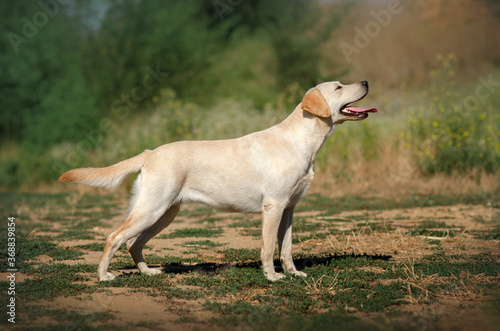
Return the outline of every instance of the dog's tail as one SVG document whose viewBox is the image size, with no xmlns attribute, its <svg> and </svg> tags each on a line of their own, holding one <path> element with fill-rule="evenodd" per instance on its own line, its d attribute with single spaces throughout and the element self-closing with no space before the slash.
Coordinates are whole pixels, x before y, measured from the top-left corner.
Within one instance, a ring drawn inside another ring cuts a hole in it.
<svg viewBox="0 0 500 331">
<path fill-rule="evenodd" d="M 81 168 L 68 171 L 61 175 L 58 181 L 63 182 L 76 182 L 91 186 L 114 188 L 120 184 L 128 174 L 140 171 L 144 165 L 148 155 L 152 152 L 146 149 L 143 153 L 126 160 L 120 162 L 114 165 L 102 168 Z"/>
</svg>

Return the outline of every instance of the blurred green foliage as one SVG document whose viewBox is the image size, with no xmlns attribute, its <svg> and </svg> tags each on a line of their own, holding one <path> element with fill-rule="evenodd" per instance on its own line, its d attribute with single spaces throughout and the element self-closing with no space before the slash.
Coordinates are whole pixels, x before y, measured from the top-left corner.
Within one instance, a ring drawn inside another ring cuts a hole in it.
<svg viewBox="0 0 500 331">
<path fill-rule="evenodd" d="M 231 138 L 268 127 L 282 120 L 298 103 L 307 89 L 323 81 L 340 79 L 349 69 L 343 58 L 334 56 L 332 43 L 344 19 L 349 23 L 360 2 L 331 2 L 302 0 L 244 1 L 213 0 L 185 1 L 136 0 L 68 1 L 46 0 L 34 2 L 9 0 L 0 2 L 0 156 L 0 186 L 32 185 L 42 181 L 54 181 L 61 172 L 76 167 L 110 164 L 139 152 L 173 140 Z M 390 109 L 382 109 L 378 116 L 383 122 L 377 122 L 375 117 L 366 122 L 343 126 L 325 145 L 318 157 L 318 165 L 325 169 L 335 162 L 347 169 L 347 163 L 377 160 L 388 145 L 399 145 L 400 136 L 423 174 L 464 172 L 476 168 L 494 171 L 500 166 L 499 136 L 500 118 L 496 111 L 500 105 L 497 92 L 484 100 L 468 92 L 456 94 L 470 82 L 450 85 L 457 65 L 452 58 L 442 57 L 430 80 L 430 87 L 412 112 L 410 122 L 386 129 Z M 388 91 L 378 92 L 374 89 L 370 97 L 382 100 Z M 394 107 L 400 101 L 391 99 L 385 108 Z M 368 63 L 376 67 L 378 61 Z M 402 121 L 394 119 L 391 125 Z"/>
<path fill-rule="evenodd" d="M 12 140 L 23 143 L 30 153 L 39 153 L 49 147 L 68 139 L 80 139 L 83 135 L 83 131 L 93 124 L 97 115 L 94 93 L 85 80 L 82 70 L 79 40 L 82 32 L 74 19 L 69 15 L 57 14 L 57 7 L 52 7 L 53 18 L 34 2 L 3 1 L 0 5 L 0 29 L 2 37 L 0 41 L 0 89 L 2 96 L 0 100 L 0 135 L 3 141 Z"/>
<path fill-rule="evenodd" d="M 305 0 L 249 1 L 140 1 L 131 0 L 83 1 L 60 2 L 55 0 L 32 2 L 11 0 L 0 2 L 0 92 L 0 128 L 1 148 L 12 142 L 21 148 L 16 152 L 19 162 L 4 155 L 2 159 L 0 186 L 17 182 L 14 178 L 28 175 L 39 166 L 52 161 L 47 151 L 63 143 L 75 144 L 88 140 L 89 131 L 98 128 L 100 119 L 113 117 L 121 120 L 156 107 L 163 100 L 162 91 L 172 91 L 180 100 L 188 100 L 202 106 L 209 106 L 225 98 L 248 99 L 260 110 L 268 103 L 275 102 L 277 92 L 298 86 L 305 90 L 323 78 L 319 69 L 322 37 L 327 36 L 340 21 L 340 16 L 331 18 L 328 24 L 317 28 L 319 4 Z M 182 123 L 180 130 L 171 120 L 166 129 L 175 138 L 186 138 L 183 134 L 190 124 Z M 321 33 L 310 36 L 303 33 L 314 28 Z"/>
<path fill-rule="evenodd" d="M 426 174 L 443 173 L 460 173 L 480 169 L 492 172 L 500 167 L 500 116 L 497 109 L 500 101 L 497 96 L 491 92 L 492 86 L 488 86 L 489 77 L 479 77 L 474 86 L 461 93 L 457 88 L 455 79 L 458 63 L 454 54 L 450 53 L 446 56 L 436 55 L 437 67 L 431 71 L 431 82 L 428 89 L 422 93 L 428 102 L 409 113 L 409 132 L 401 134 L 406 137 L 406 147 L 410 149 L 417 164 L 422 172 Z"/>
<path fill-rule="evenodd" d="M 0 39 L 0 111 L 0 135 L 3 149 L 9 142 L 21 147 L 12 158 L 5 155 L 2 160 L 0 185 L 15 185 L 24 181 L 17 178 L 36 175 L 44 179 L 55 176 L 49 164 L 53 163 L 53 155 L 47 151 L 61 143 L 86 146 L 85 154 L 97 146 L 96 139 L 89 139 L 89 132 L 99 127 L 99 119 L 110 117 L 121 120 L 162 103 L 166 98 L 161 94 L 170 91 L 180 99 L 195 102 L 199 105 L 209 105 L 226 97 L 247 99 L 261 109 L 277 91 L 299 84 L 303 90 L 319 80 L 320 38 L 309 38 L 300 33 L 315 26 L 315 4 L 304 0 L 252 1 L 232 2 L 196 1 L 198 2 L 112 0 L 96 2 L 75 1 L 62 3 L 48 0 L 40 2 L 3 1 L 0 5 L 0 35 L 7 37 Z M 166 125 L 165 130 L 170 138 L 186 138 L 193 131 L 191 123 L 177 114 L 164 114 Z M 326 32 L 341 19 L 333 18 L 332 23 L 321 30 Z M 78 154 L 74 159 L 78 160 L 87 156 Z M 170 108 L 176 111 L 180 108 L 174 106 Z"/>
</svg>

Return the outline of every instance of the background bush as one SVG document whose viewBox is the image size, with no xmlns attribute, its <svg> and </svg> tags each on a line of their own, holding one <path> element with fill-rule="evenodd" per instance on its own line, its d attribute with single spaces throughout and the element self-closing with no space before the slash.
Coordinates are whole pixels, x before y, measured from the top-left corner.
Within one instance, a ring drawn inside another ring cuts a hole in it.
<svg viewBox="0 0 500 331">
<path fill-rule="evenodd" d="M 410 112 L 409 123 L 408 146 L 411 150 L 420 168 L 424 173 L 431 174 L 438 172 L 451 173 L 462 173 L 476 169 L 482 169 L 491 172 L 499 168 L 500 164 L 500 116 L 494 102 L 495 97 L 484 86 L 481 94 L 488 97 L 484 98 L 477 94 L 478 87 L 482 82 L 478 81 L 464 92 L 459 91 L 455 79 L 458 63 L 454 53 L 446 56 L 437 55 L 437 68 L 431 71 L 431 83 L 428 90 L 424 91 L 423 96 L 429 102 Z"/>
<path fill-rule="evenodd" d="M 498 126 L 499 92 L 495 91 L 473 111 L 459 111 L 478 83 L 478 78 L 493 74 L 499 82 L 500 36 L 500 15 L 491 0 L 465 0 L 457 4 L 450 0 L 432 10 L 417 3 L 405 3 L 401 12 L 348 61 L 339 46 L 342 41 L 354 45 L 358 31 L 374 20 L 372 12 L 388 9 L 385 2 L 359 1 L 258 0 L 241 2 L 204 0 L 194 2 L 143 0 L 70 1 L 58 4 L 57 11 L 38 27 L 32 36 L 25 36 L 26 26 L 45 13 L 41 3 L 9 0 L 0 4 L 0 91 L 0 186 L 32 185 L 43 182 L 53 182 L 62 171 L 75 167 L 107 165 L 168 142 L 184 139 L 217 139 L 235 137 L 276 124 L 294 109 L 307 89 L 322 81 L 339 80 L 346 84 L 368 79 L 371 92 L 360 104 L 378 107 L 380 112 L 361 123 L 346 123 L 335 131 L 318 156 L 319 167 L 353 175 L 349 168 L 366 169 L 383 164 L 389 168 L 394 159 L 404 157 L 424 175 L 439 173 L 451 174 L 479 170 L 495 172 L 499 164 Z M 150 87 L 152 71 L 162 75 Z M 16 46 L 11 42 L 13 34 L 23 41 Z M 399 145 L 406 145 L 403 157 Z M 452 52 L 453 56 L 435 56 Z"/>
</svg>

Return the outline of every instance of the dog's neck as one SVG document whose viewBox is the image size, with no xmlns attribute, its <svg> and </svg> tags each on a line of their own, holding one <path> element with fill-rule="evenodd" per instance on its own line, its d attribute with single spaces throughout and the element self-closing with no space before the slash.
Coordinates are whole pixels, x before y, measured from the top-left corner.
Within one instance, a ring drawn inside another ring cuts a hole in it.
<svg viewBox="0 0 500 331">
<path fill-rule="evenodd" d="M 316 116 L 302 109 L 300 103 L 295 109 L 284 121 L 276 126 L 283 129 L 282 131 L 291 142 L 297 142 L 294 146 L 302 146 L 303 151 L 313 164 L 320 149 L 332 133 L 338 124 L 333 122 L 332 117 L 324 118 Z"/>
</svg>

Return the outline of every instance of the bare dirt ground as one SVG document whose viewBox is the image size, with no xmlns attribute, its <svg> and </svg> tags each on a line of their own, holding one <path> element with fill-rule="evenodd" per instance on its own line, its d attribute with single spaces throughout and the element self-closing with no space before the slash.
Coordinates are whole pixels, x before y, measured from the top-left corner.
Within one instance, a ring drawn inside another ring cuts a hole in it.
<svg viewBox="0 0 500 331">
<path fill-rule="evenodd" d="M 486 204 L 456 204 L 443 206 L 374 210 L 359 210 L 328 214 L 323 209 L 296 212 L 297 227 L 294 245 L 294 255 L 324 256 L 330 254 L 360 256 L 384 256 L 406 268 L 408 291 L 404 299 L 405 303 L 398 308 L 402 315 L 364 311 L 346 306 L 345 311 L 378 329 L 397 328 L 401 325 L 420 330 L 445 329 L 472 330 L 498 330 L 499 317 L 489 311 L 499 312 L 493 300 L 494 293 L 477 288 L 476 283 L 499 283 L 499 276 L 469 275 L 465 269 L 458 276 L 464 283 L 457 292 L 441 292 L 430 301 L 425 299 L 428 284 L 440 284 L 446 277 L 420 274 L 411 269 L 414 263 L 434 254 L 469 256 L 488 254 L 499 262 L 500 252 L 499 241 L 495 239 L 485 240 L 484 236 L 498 230 L 498 207 Z M 185 262 L 164 265 L 152 263 L 154 267 L 163 268 L 173 286 L 182 290 L 205 291 L 203 287 L 187 285 L 182 280 L 194 273 L 202 273 L 233 266 L 236 262 L 226 261 L 224 249 L 245 249 L 256 253 L 260 248 L 260 215 L 234 213 L 215 211 L 199 205 L 187 205 L 171 226 L 149 242 L 144 251 L 145 255 L 171 259 L 176 257 Z M 175 330 L 180 329 L 205 329 L 208 322 L 221 314 L 206 309 L 205 304 L 212 296 L 195 299 L 191 298 L 155 296 L 150 293 L 126 287 L 109 287 L 103 292 L 65 296 L 59 296 L 54 299 L 37 301 L 36 305 L 48 308 L 74 311 L 87 316 L 87 324 L 99 327 L 109 322 L 126 328 Z M 96 235 L 94 239 L 54 239 L 60 246 L 70 250 L 83 245 L 102 244 L 107 236 L 123 222 L 126 216 L 127 201 L 121 198 L 116 205 L 117 214 L 107 219 L 103 219 L 91 229 Z M 40 225 L 28 237 L 56 236 L 51 230 L 65 227 L 50 219 L 50 215 L 31 211 L 31 221 Z M 231 303 L 237 300 L 259 306 L 258 296 L 263 289 L 254 289 L 231 294 L 218 298 L 219 302 Z M 110 270 L 120 278 L 137 273 L 128 252 L 120 249 L 113 261 L 129 261 L 126 267 L 113 266 Z M 78 259 L 56 261 L 69 265 L 99 263 L 102 250 L 79 248 L 84 254 Z M 192 228 L 212 230 L 221 229 L 221 235 L 205 237 L 168 236 Z M 321 286 L 322 279 L 309 277 L 306 281 L 313 294 Z M 93 322 L 93 313 L 109 312 L 115 319 Z M 261 329 L 266 326 L 246 321 L 244 316 L 240 329 Z M 33 261 L 50 264 L 55 262 L 50 256 L 40 255 Z M 33 279 L 35 275 L 24 275 L 21 270 L 17 275 L 17 282 Z M 90 279 L 79 283 L 94 285 L 96 280 L 95 273 L 86 273 Z M 37 318 L 37 325 L 50 325 L 53 318 Z M 67 321 L 66 330 L 78 330 L 80 326 Z M 227 325 L 211 323 L 211 329 L 227 329 Z M 300 259 L 299 269 L 310 266 L 307 259 Z M 382 272 L 379 267 L 363 267 L 363 271 Z M 421 294 L 413 295 L 412 289 L 423 289 Z M 99 211 L 100 206 L 85 212 Z M 337 290 L 333 286 L 330 290 L 333 294 Z M 203 240 L 211 242 L 204 247 Z M 68 216 L 69 220 L 80 216 Z M 315 313 L 327 311 L 319 309 Z M 0 274 L 5 280 L 6 274 Z"/>
</svg>

